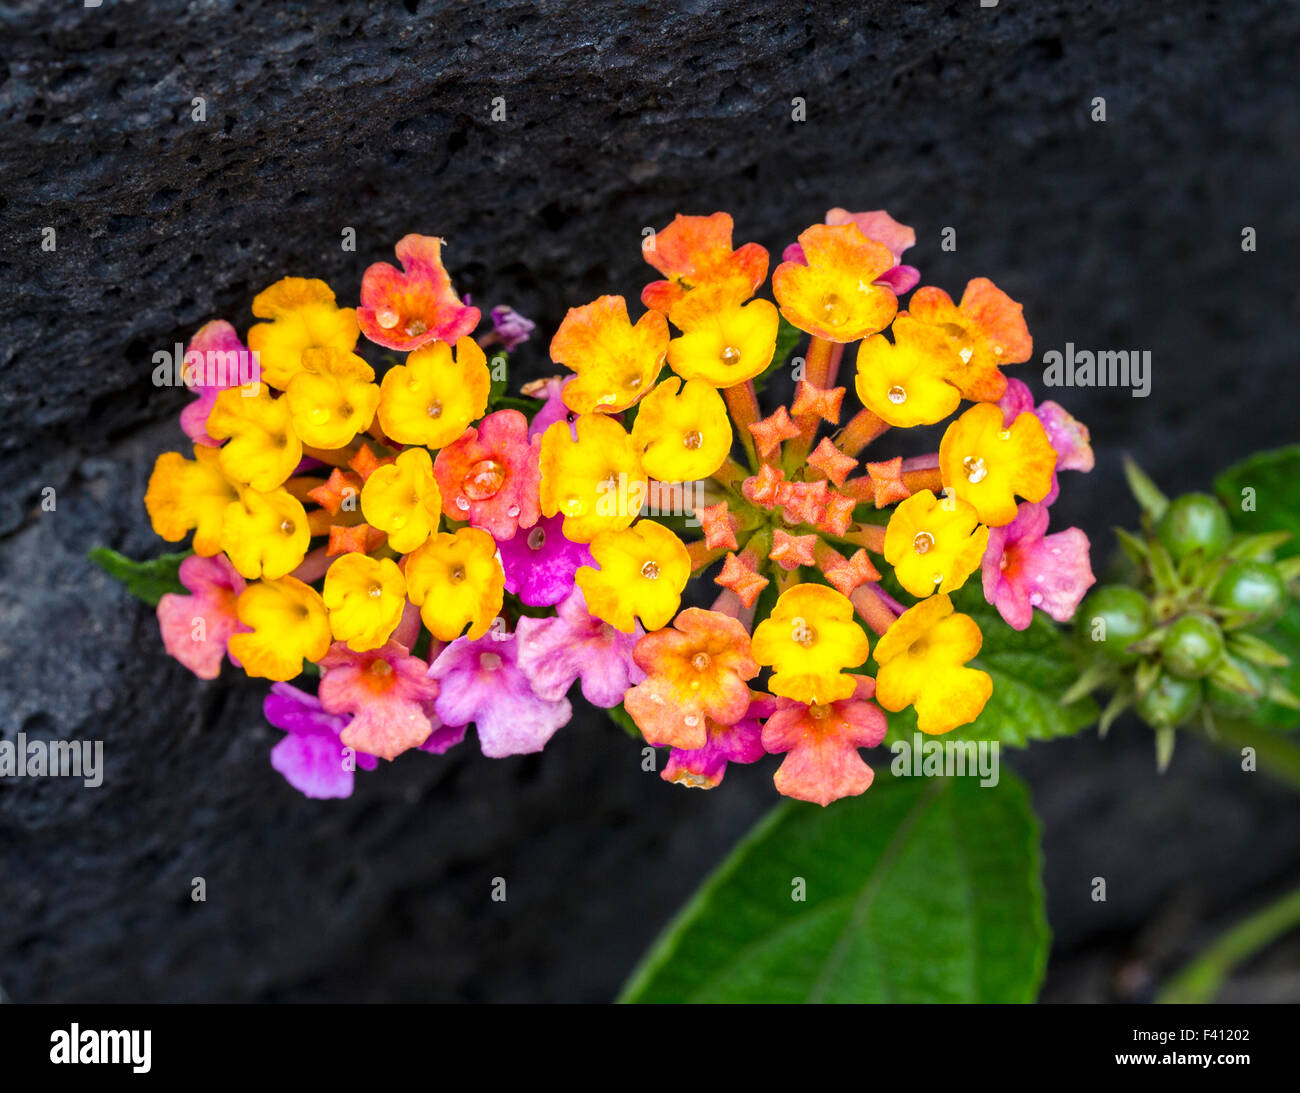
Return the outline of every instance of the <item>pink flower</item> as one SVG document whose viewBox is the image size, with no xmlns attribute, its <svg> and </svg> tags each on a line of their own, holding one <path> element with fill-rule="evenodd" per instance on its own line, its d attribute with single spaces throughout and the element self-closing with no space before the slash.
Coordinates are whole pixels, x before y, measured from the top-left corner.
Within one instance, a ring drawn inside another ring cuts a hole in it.
<svg viewBox="0 0 1300 1093">
<path fill-rule="evenodd" d="M 982 564 L 983 589 L 987 601 L 996 607 L 1005 621 L 1016 630 L 1024 630 L 1031 624 L 1033 607 L 1040 607 L 1060 623 L 1069 620 L 1089 587 L 1096 582 L 1089 561 L 1089 540 L 1084 532 L 1076 528 L 1045 536 L 1049 518 L 1047 505 L 1026 502 L 1019 505 L 1015 520 L 1006 526 L 991 528 Z"/>
<path fill-rule="evenodd" d="M 519 669 L 530 679 L 535 693 L 546 700 L 563 698 L 575 680 L 581 679 L 583 696 L 594 706 L 609 708 L 619 704 L 628 688 L 642 681 L 647 674 L 633 661 L 633 652 L 644 631 L 638 623 L 631 634 L 624 633 L 588 613 L 581 590 L 575 586 L 567 597 L 558 604 L 556 617 L 541 618 L 521 617 L 516 626 Z"/>
<path fill-rule="evenodd" d="M 351 713 L 355 716 L 341 734 L 342 743 L 359 751 L 390 760 L 405 751 L 425 744 L 439 724 L 432 710 L 439 691 L 437 683 L 427 678 L 427 664 L 419 658 L 409 655 L 405 646 L 391 640 L 381 648 L 361 653 L 350 650 L 344 643 L 336 642 L 320 662 L 323 673 L 318 695 L 326 712 L 337 714 Z"/>
<path fill-rule="evenodd" d="M 207 433 L 206 423 L 219 393 L 225 389 L 256 381 L 260 374 L 253 355 L 243 344 L 233 326 L 223 319 L 207 323 L 194 335 L 185 354 L 182 373 L 187 386 L 197 395 L 197 399 L 182 410 L 180 420 L 181 428 L 194 443 L 217 448 L 221 443 Z"/>
<path fill-rule="evenodd" d="M 920 272 L 913 266 L 898 264 L 904 251 L 915 245 L 916 239 L 914 230 L 896 221 L 884 209 L 855 214 L 838 207 L 828 211 L 824 222 L 831 226 L 855 223 L 866 237 L 882 244 L 895 256 L 896 264 L 873 282 L 890 288 L 898 297 L 909 291 L 919 282 Z M 793 243 L 783 251 L 783 260 L 807 264 L 801 244 Z"/>
<path fill-rule="evenodd" d="M 470 426 L 459 438 L 439 451 L 434 464 L 444 511 L 454 520 L 464 520 L 500 539 L 509 539 L 521 529 L 531 528 L 539 520 L 540 439 L 529 439 L 527 417 L 514 409 L 504 409 L 485 416 L 477 428 Z"/>
<path fill-rule="evenodd" d="M 529 430 L 529 437 L 540 436 L 554 422 L 563 420 L 568 421 L 573 439 L 577 439 L 576 428 L 574 424 L 577 415 L 567 407 L 563 400 L 562 394 L 564 386 L 577 377 L 570 375 L 566 377 L 552 377 L 545 380 L 531 382 L 523 388 L 524 393 L 544 400 L 544 404 L 531 419 Z"/>
<path fill-rule="evenodd" d="M 692 750 L 673 748 L 661 776 L 664 780 L 692 788 L 715 788 L 723 780 L 728 763 L 752 764 L 767 754 L 762 743 L 762 720 L 776 710 L 776 703 L 769 695 L 751 692 L 751 702 L 746 714 L 733 725 L 726 726 L 706 718 L 707 742 L 703 747 Z"/>
<path fill-rule="evenodd" d="M 242 628 L 235 611 L 236 600 L 245 588 L 245 582 L 223 553 L 210 557 L 191 555 L 180 564 L 178 577 L 191 594 L 167 593 L 162 596 L 157 607 L 160 630 L 166 651 L 201 679 L 213 679 L 218 676 L 229 637 Z"/>
<path fill-rule="evenodd" d="M 997 402 L 1003 412 L 1004 424 L 1010 426 L 1021 413 L 1032 413 L 1038 418 L 1057 457 L 1050 490 L 1041 503 L 1051 505 L 1060 493 L 1057 472 L 1064 470 L 1091 471 L 1095 464 L 1095 456 L 1090 443 L 1089 430 L 1057 403 L 1049 400 L 1035 406 L 1031 390 L 1022 380 L 1008 377 L 1005 394 Z"/>
<path fill-rule="evenodd" d="M 873 770 L 859 757 L 858 748 L 878 746 L 887 732 L 887 722 L 881 710 L 868 700 L 875 694 L 875 680 L 858 675 L 853 696 L 827 705 L 810 706 L 787 698 L 777 698 L 777 710 L 763 726 L 762 743 L 768 753 L 788 753 L 774 778 L 776 788 L 784 795 L 826 806 L 834 800 L 863 793 L 873 781 Z"/>
<path fill-rule="evenodd" d="M 436 339 L 454 345 L 458 339 L 471 333 L 480 321 L 480 310 L 461 302 L 454 292 L 441 259 L 442 238 L 408 234 L 396 244 L 395 253 L 403 268 L 402 273 L 387 263 L 373 263 L 363 275 L 360 306 L 356 309 L 359 326 L 368 339 L 387 348 L 409 351 Z"/>
<path fill-rule="evenodd" d="M 570 720 L 572 710 L 567 698 L 549 699 L 536 695 L 531 682 L 517 664 L 518 650 L 516 636 L 491 633 L 475 641 L 461 636 L 450 643 L 433 661 L 428 674 L 441 687 L 434 709 L 445 724 L 459 727 L 475 723 L 483 755 L 495 758 L 541 751 L 553 734 Z"/>
<path fill-rule="evenodd" d="M 535 323 L 507 306 L 501 305 L 492 308 L 490 314 L 495 333 L 507 351 L 511 352 L 521 344 L 527 341 L 535 327 Z"/>
<path fill-rule="evenodd" d="M 562 535 L 563 515 L 539 518 L 533 527 L 519 531 L 510 538 L 498 541 L 498 548 L 505 577 L 505 589 L 529 606 L 551 606 L 563 600 L 575 586 L 574 579 L 578 567 L 595 564 L 587 545 L 572 542 Z"/>
<path fill-rule="evenodd" d="M 263 706 L 268 722 L 288 734 L 271 750 L 271 764 L 295 789 L 312 799 L 333 799 L 350 797 L 353 791 L 355 768 L 374 770 L 379 762 L 374 756 L 347 748 L 339 738 L 350 720 L 349 716 L 332 714 L 325 711 L 318 698 L 283 682 L 273 684 Z"/>
</svg>

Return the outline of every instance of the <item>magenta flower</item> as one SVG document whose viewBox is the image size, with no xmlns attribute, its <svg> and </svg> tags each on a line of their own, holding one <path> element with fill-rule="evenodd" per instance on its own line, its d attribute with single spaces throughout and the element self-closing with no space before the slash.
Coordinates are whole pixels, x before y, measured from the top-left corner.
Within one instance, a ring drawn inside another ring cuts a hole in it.
<svg viewBox="0 0 1300 1093">
<path fill-rule="evenodd" d="M 642 681 L 647 675 L 633 660 L 633 650 L 645 631 L 638 623 L 632 633 L 624 633 L 588 613 L 582 591 L 575 586 L 568 596 L 558 604 L 556 617 L 541 618 L 521 617 L 516 626 L 519 668 L 532 682 L 534 693 L 545 699 L 559 699 L 565 695 L 575 680 L 581 679 L 582 694 L 593 705 L 607 709 L 621 702 L 628 688 Z"/>
<path fill-rule="evenodd" d="M 475 724 L 483 755 L 495 758 L 541 751 L 553 734 L 570 720 L 572 710 L 567 698 L 549 699 L 536 695 L 531 682 L 517 664 L 518 647 L 515 635 L 502 636 L 491 632 L 481 639 L 456 638 L 439 654 L 428 669 L 429 678 L 441 688 L 434 708 L 444 724 L 452 726 Z"/>
<path fill-rule="evenodd" d="M 243 344 L 233 326 L 224 320 L 207 322 L 192 338 L 185 354 L 182 372 L 186 384 L 198 398 L 181 411 L 180 427 L 195 444 L 217 448 L 222 443 L 208 434 L 206 424 L 218 394 L 223 390 L 258 380 L 260 373 L 252 353 Z"/>
<path fill-rule="evenodd" d="M 523 392 L 532 397 L 544 399 L 544 403 L 531 420 L 528 432 L 530 438 L 541 435 L 553 423 L 563 420 L 569 422 L 571 435 L 576 440 L 575 414 L 562 401 L 562 390 L 575 376 L 571 375 L 567 377 L 552 377 L 545 380 L 531 382 L 523 387 Z"/>
<path fill-rule="evenodd" d="M 1040 504 L 1051 505 L 1060 493 L 1057 472 L 1064 470 L 1091 471 L 1095 464 L 1095 456 L 1090 443 L 1089 430 L 1057 403 L 1049 400 L 1035 406 L 1031 390 L 1022 380 L 1008 377 L 1006 392 L 997 403 L 1003 412 L 1004 424 L 1009 425 L 1023 412 L 1033 413 L 1039 420 L 1057 456 L 1057 463 L 1053 473 L 1051 489 Z"/>
<path fill-rule="evenodd" d="M 855 223 L 866 237 L 882 244 L 893 254 L 896 264 L 876 279 L 874 283 L 888 287 L 899 297 L 910 290 L 921 280 L 919 270 L 909 265 L 899 264 L 904 251 L 915 245 L 916 239 L 914 230 L 896 221 L 883 209 L 855 214 L 838 207 L 827 211 L 825 223 L 832 226 Z M 801 244 L 793 243 L 786 247 L 783 253 L 783 260 L 807 265 Z"/>
<path fill-rule="evenodd" d="M 1039 607 L 1059 622 L 1069 621 L 1089 587 L 1096 582 L 1090 567 L 1088 538 L 1082 530 L 1075 528 L 1045 536 L 1049 518 L 1047 505 L 1026 502 L 1019 505 L 1015 520 L 1006 526 L 991 528 L 982 564 L 983 589 L 987 601 L 996 607 L 1005 621 L 1016 630 L 1024 630 L 1031 624 L 1033 607 Z"/>
<path fill-rule="evenodd" d="M 566 597 L 574 587 L 574 576 L 578 568 L 584 565 L 593 566 L 594 562 L 587 545 L 570 542 L 562 534 L 562 516 L 540 518 L 533 527 L 519 530 L 511 539 L 497 541 L 505 577 L 505 588 L 529 606 L 550 606 L 558 603 Z"/>
<path fill-rule="evenodd" d="M 762 720 L 775 712 L 776 702 L 768 695 L 751 692 L 751 702 L 745 715 L 733 725 L 721 725 L 706 717 L 707 743 L 702 748 L 692 750 L 673 748 L 661 776 L 664 780 L 692 788 L 715 788 L 723 780 L 728 763 L 752 764 L 767 754 L 762 743 Z"/>
<path fill-rule="evenodd" d="M 213 679 L 218 676 L 230 636 L 242 628 L 236 614 L 236 600 L 245 588 L 245 581 L 222 553 L 211 557 L 192 555 L 180 563 L 178 578 L 191 594 L 166 593 L 160 599 L 156 610 L 165 650 L 200 679 Z"/>
<path fill-rule="evenodd" d="M 491 309 L 490 315 L 495 333 L 509 353 L 527 341 L 536 324 L 507 306 L 496 306 Z"/>
<path fill-rule="evenodd" d="M 295 789 L 312 799 L 348 798 L 353 792 L 355 767 L 373 771 L 379 762 L 373 755 L 352 749 L 343 744 L 340 736 L 351 718 L 326 712 L 319 699 L 286 683 L 276 682 L 264 702 L 264 713 L 270 723 L 289 734 L 271 750 L 271 764 Z"/>
<path fill-rule="evenodd" d="M 439 724 L 433 712 L 439 686 L 427 677 L 427 662 L 408 654 L 406 647 L 392 640 L 381 648 L 360 653 L 352 651 L 343 642 L 336 642 L 319 663 L 324 670 L 318 694 L 326 711 L 335 714 L 350 713 L 354 715 L 342 735 L 343 744 L 390 761 L 403 752 L 426 743 Z"/>
</svg>

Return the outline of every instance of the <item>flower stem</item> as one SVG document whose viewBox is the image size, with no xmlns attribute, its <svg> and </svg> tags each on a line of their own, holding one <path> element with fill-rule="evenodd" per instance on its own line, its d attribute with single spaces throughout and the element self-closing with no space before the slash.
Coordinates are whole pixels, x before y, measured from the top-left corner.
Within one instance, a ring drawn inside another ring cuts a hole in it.
<svg viewBox="0 0 1300 1093">
<path fill-rule="evenodd" d="M 833 358 L 838 361 L 834 349 L 841 348 L 829 341 L 815 336 L 810 339 L 803 380 L 812 387 L 824 389 L 829 386 Z M 801 433 L 786 445 L 783 461 L 785 468 L 792 473 L 805 464 L 808 455 L 812 450 L 821 418 L 816 414 L 803 414 L 794 420 Z"/>
<path fill-rule="evenodd" d="M 889 605 L 882 596 L 878 585 L 872 581 L 860 586 L 852 592 L 849 598 L 858 614 L 877 635 L 883 635 L 892 625 L 897 617 Z"/>
<path fill-rule="evenodd" d="M 1243 920 L 1223 934 L 1173 977 L 1157 995 L 1156 1001 L 1162 1003 L 1207 1003 L 1213 1000 L 1227 977 L 1236 966 L 1300 924 L 1300 888 L 1297 888 Z"/>
<path fill-rule="evenodd" d="M 758 422 L 761 414 L 756 392 L 752 380 L 723 389 L 722 393 L 730 414 L 743 445 L 750 468 L 756 473 L 759 465 L 754 439 L 749 430 L 749 426 Z"/>
<path fill-rule="evenodd" d="M 874 440 L 890 428 L 889 424 L 864 406 L 847 424 L 836 439 L 837 446 L 847 455 L 855 457 Z"/>
</svg>

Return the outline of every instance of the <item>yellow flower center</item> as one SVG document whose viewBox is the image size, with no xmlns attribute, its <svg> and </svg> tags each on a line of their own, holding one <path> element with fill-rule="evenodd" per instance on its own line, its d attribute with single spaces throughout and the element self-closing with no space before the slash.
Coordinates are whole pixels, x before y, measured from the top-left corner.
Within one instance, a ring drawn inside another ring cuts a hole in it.
<svg viewBox="0 0 1300 1093">
<path fill-rule="evenodd" d="M 692 658 L 691 664 L 699 671 L 703 671 L 708 667 L 711 662 L 710 656 L 705 652 L 701 651 L 696 653 Z"/>
<path fill-rule="evenodd" d="M 894 385 L 887 390 L 886 395 L 890 402 L 896 405 L 900 405 L 906 401 L 907 394 L 904 388 L 898 385 Z"/>
<path fill-rule="evenodd" d="M 427 410 L 428 417 L 435 419 L 440 418 L 442 414 L 442 404 L 440 400 L 436 400 L 429 404 Z"/>
</svg>

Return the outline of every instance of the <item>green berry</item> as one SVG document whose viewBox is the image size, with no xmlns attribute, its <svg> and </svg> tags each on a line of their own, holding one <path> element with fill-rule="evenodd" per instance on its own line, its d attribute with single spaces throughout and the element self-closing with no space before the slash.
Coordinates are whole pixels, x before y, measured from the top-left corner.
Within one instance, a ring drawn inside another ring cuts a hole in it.
<svg viewBox="0 0 1300 1093">
<path fill-rule="evenodd" d="M 1128 651 L 1127 647 L 1144 637 L 1152 626 L 1151 608 L 1144 596 L 1134 588 L 1122 585 L 1110 585 L 1097 588 L 1085 598 L 1077 613 L 1077 628 L 1081 641 L 1107 658 L 1118 663 L 1130 663 L 1138 659 L 1139 654 Z"/>
<path fill-rule="evenodd" d="M 1271 621 L 1281 615 L 1285 608 L 1287 599 L 1287 589 L 1275 566 L 1259 561 L 1252 560 L 1233 563 L 1220 578 L 1212 594 L 1212 602 L 1218 606 L 1246 613 L 1253 623 Z"/>
<path fill-rule="evenodd" d="M 1184 615 L 1171 624 L 1161 639 L 1160 652 L 1163 665 L 1169 673 L 1184 679 L 1199 679 L 1209 674 L 1221 662 L 1225 649 L 1222 632 L 1212 620 L 1202 615 Z"/>
<path fill-rule="evenodd" d="M 1202 697 L 1202 684 L 1198 681 L 1180 679 L 1162 672 L 1155 684 L 1137 699 L 1136 711 L 1145 722 L 1154 728 L 1174 727 L 1186 723 L 1195 713 Z"/>
<path fill-rule="evenodd" d="M 1270 678 L 1264 669 L 1244 659 L 1228 657 L 1233 666 L 1240 670 L 1250 684 L 1251 692 L 1247 694 L 1229 688 L 1212 678 L 1205 681 L 1205 696 L 1207 703 L 1214 712 L 1230 717 L 1245 718 L 1254 713 L 1269 691 Z"/>
<path fill-rule="evenodd" d="M 1214 497 L 1203 493 L 1191 493 L 1173 499 L 1157 524 L 1157 536 L 1176 562 L 1198 550 L 1208 557 L 1217 556 L 1225 550 L 1231 537 L 1231 528 L 1226 511 Z"/>
</svg>

